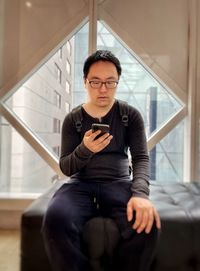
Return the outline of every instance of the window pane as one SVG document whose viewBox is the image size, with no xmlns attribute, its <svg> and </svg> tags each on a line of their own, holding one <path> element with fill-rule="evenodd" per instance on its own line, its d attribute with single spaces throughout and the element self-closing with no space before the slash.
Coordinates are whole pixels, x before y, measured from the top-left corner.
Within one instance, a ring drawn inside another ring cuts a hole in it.
<svg viewBox="0 0 200 271">
<path fill-rule="evenodd" d="M 74 73 L 74 77 L 73 96 L 73 106 L 79 105 L 80 104 L 84 102 L 86 98 L 86 93 L 84 88 L 83 79 L 83 64 L 85 60 L 88 55 L 88 45 L 89 25 L 87 24 L 74 36 L 75 40 L 74 47 L 75 51 L 74 58 L 75 56 L 74 62 L 75 60 Z"/>
<path fill-rule="evenodd" d="M 75 54 L 79 54 L 77 48 L 81 49 L 80 57 L 85 58 L 88 50 L 88 25 L 85 25 L 76 35 L 81 36 L 82 44 L 75 44 L 76 36 L 62 46 L 62 50 L 59 50 L 36 72 L 6 101 L 6 105 L 35 133 L 40 137 L 42 143 L 47 145 L 57 157 L 60 155 L 60 141 L 61 127 L 63 120 L 67 113 L 72 109 L 73 95 L 72 90 L 74 87 L 74 64 L 76 59 Z M 40 157 L 26 142 L 4 119 L 0 118 L 0 192 L 23 193 L 41 193 L 45 191 L 57 177 L 56 173 Z M 82 85 L 82 73 L 75 76 L 75 80 L 80 80 Z M 66 60 L 70 65 L 70 75 L 66 69 Z"/>
<path fill-rule="evenodd" d="M 55 173 L 46 163 L 31 147 L 17 132 L 14 128 L 12 128 L 4 118 L 0 117 L 0 147 L 1 145 L 0 154 L 0 197 L 2 193 L 40 193 L 44 192 L 47 188 L 51 186 L 52 182 L 56 177 Z"/>
<path fill-rule="evenodd" d="M 198 177 L 197 181 L 199 181 L 200 183 L 200 118 L 198 124 L 199 122 L 199 135 L 198 150 L 198 158 L 197 163 L 198 173 Z"/>
<path fill-rule="evenodd" d="M 163 122 L 167 120 L 177 112 L 181 107 L 177 100 L 150 74 L 134 56 L 130 54 L 128 50 L 108 31 L 102 23 L 98 22 L 98 28 L 97 45 L 98 49 L 107 49 L 112 51 L 120 60 L 122 67 L 122 75 L 118 86 L 117 97 L 128 102 L 139 110 L 143 116 L 147 130 L 147 134 L 149 135 L 157 129 Z M 157 114 L 153 116 L 154 128 L 152 130 L 152 125 L 149 121 L 149 111 L 152 104 L 156 108 Z M 156 101 L 156 103 L 152 103 L 152 101 Z"/>
<path fill-rule="evenodd" d="M 117 92 L 117 98 L 127 101 L 139 110 L 143 116 L 145 124 L 147 136 L 150 136 L 154 132 L 166 121 L 176 113 L 181 108 L 181 104 L 156 80 L 134 56 L 116 39 L 114 35 L 109 32 L 102 23 L 98 22 L 98 28 L 97 45 L 98 49 L 105 49 L 110 50 L 119 58 L 122 65 L 122 74 Z M 151 179 L 162 181 L 183 181 L 183 142 L 184 134 L 183 123 L 181 123 L 158 144 L 156 146 L 150 153 L 151 165 Z"/>
<path fill-rule="evenodd" d="M 154 149 L 150 151 L 150 174 L 152 180 L 162 181 L 175 182 L 173 181 L 182 182 L 183 180 L 183 162 L 184 140 L 183 136 L 184 130 L 184 121 L 183 121 L 172 130 L 165 138 L 158 143 Z"/>
<path fill-rule="evenodd" d="M 62 59 L 60 59 L 60 55 L 56 53 L 36 72 L 5 102 L 24 123 L 38 135 L 47 146 L 51 148 L 55 155 L 59 154 L 54 147 L 60 144 L 61 123 L 66 115 L 66 103 L 72 104 L 72 95 L 70 92 L 66 92 L 66 85 L 64 82 L 68 82 L 69 86 L 72 84 L 73 78 L 68 75 L 65 66 L 68 54 L 66 46 L 62 46 Z M 60 81 L 60 73 L 63 76 L 63 82 Z"/>
</svg>

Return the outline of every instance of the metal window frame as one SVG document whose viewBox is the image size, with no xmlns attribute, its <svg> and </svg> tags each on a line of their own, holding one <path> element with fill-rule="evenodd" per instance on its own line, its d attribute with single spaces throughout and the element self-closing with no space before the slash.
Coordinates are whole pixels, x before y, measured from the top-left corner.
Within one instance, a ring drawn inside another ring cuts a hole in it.
<svg viewBox="0 0 200 271">
<path fill-rule="evenodd" d="M 195 122 L 195 116 L 194 107 L 196 94 L 195 93 L 196 73 L 195 75 L 196 59 L 196 37 L 197 39 L 196 26 L 197 16 L 196 12 L 197 0 L 191 0 L 189 3 L 189 9 L 190 13 L 189 20 L 190 29 L 189 44 L 189 56 L 188 79 L 188 98 L 186 95 L 170 78 L 159 69 L 154 67 L 154 71 L 157 70 L 156 77 L 159 82 L 163 83 L 158 77 L 162 74 L 161 78 L 165 78 L 165 82 L 170 86 L 171 91 L 173 88 L 173 93 L 184 106 L 179 111 L 156 131 L 151 136 L 148 140 L 148 148 L 150 150 L 176 126 L 179 122 L 185 118 L 187 119 L 187 128 L 185 144 L 187 151 L 185 154 L 186 159 L 185 160 L 185 180 L 190 180 L 192 181 L 196 179 L 195 174 L 197 171 L 195 168 L 196 163 L 194 163 L 197 156 L 197 151 L 195 147 L 197 132 L 192 128 L 197 126 Z M 47 163 L 59 176 L 64 177 L 59 167 L 59 162 L 57 158 L 23 122 L 5 105 L 5 100 L 17 90 L 21 82 L 16 85 L 14 89 L 4 91 L 3 96 L 1 96 L 0 105 L 0 113 L 18 132 Z M 93 0 L 89 0 L 89 53 L 95 52 L 97 45 L 97 21 L 98 17 L 97 13 L 98 7 L 97 1 Z M 150 68 L 145 66 L 149 71 L 152 75 Z M 125 40 L 122 42 L 126 48 Z M 53 50 L 55 52 L 61 45 Z M 37 66 L 32 73 L 39 68 Z M 120 38 L 120 28 L 119 30 L 119 40 Z M 137 57 L 132 51 L 131 53 Z M 140 58 L 139 61 L 142 65 Z M 28 78 L 27 76 L 24 81 Z M 164 86 L 168 89 L 166 85 Z M 64 44 L 65 40 L 62 44 Z"/>
</svg>

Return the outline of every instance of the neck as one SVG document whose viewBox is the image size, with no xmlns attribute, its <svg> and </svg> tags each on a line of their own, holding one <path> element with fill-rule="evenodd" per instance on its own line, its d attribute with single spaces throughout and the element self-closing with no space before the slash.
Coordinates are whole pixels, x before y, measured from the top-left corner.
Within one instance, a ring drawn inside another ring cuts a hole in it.
<svg viewBox="0 0 200 271">
<path fill-rule="evenodd" d="M 83 106 L 83 107 L 88 114 L 95 118 L 97 118 L 101 119 L 103 117 L 109 112 L 113 105 L 115 101 L 114 99 L 113 102 L 106 106 L 98 106 L 90 102 L 86 102 Z"/>
</svg>

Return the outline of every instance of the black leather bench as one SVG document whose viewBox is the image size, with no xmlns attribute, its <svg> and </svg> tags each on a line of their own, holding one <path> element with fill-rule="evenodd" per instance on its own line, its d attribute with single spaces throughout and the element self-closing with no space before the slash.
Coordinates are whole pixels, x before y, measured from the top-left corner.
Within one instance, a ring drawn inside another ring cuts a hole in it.
<svg viewBox="0 0 200 271">
<path fill-rule="evenodd" d="M 150 188 L 150 197 L 157 209 L 160 215 L 162 224 L 162 229 L 160 239 L 155 257 L 150 271 L 200 271 L 200 183 L 162 183 L 152 182 Z M 61 183 L 56 183 L 50 190 L 32 203 L 23 213 L 21 223 L 21 271 L 52 271 L 49 264 L 44 248 L 41 232 L 41 227 L 43 216 L 47 208 L 48 203 L 54 192 L 60 187 Z M 118 241 L 119 234 L 115 225 L 111 220 L 97 218 L 97 220 L 90 221 L 85 229 L 84 234 L 86 242 L 90 242 L 89 238 L 97 238 L 92 245 L 88 245 L 91 253 L 91 262 L 97 269 L 100 264 L 100 260 L 106 249 L 106 253 L 112 253 L 108 250 Z M 101 237 L 106 232 L 107 236 L 113 237 L 108 240 Z"/>
</svg>

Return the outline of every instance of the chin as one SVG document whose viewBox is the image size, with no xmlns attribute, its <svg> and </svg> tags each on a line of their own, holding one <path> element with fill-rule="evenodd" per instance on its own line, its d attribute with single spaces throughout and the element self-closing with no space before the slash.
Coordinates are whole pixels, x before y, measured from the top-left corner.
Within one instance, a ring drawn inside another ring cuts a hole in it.
<svg viewBox="0 0 200 271">
<path fill-rule="evenodd" d="M 103 107 L 108 106 L 112 103 L 111 102 L 110 100 L 105 100 L 107 101 L 99 101 L 98 100 L 97 105 Z"/>
<path fill-rule="evenodd" d="M 112 104 L 113 102 L 113 100 L 109 98 L 102 98 L 104 99 L 98 98 L 100 99 L 97 99 L 96 103 L 100 106 L 108 106 Z"/>
</svg>

